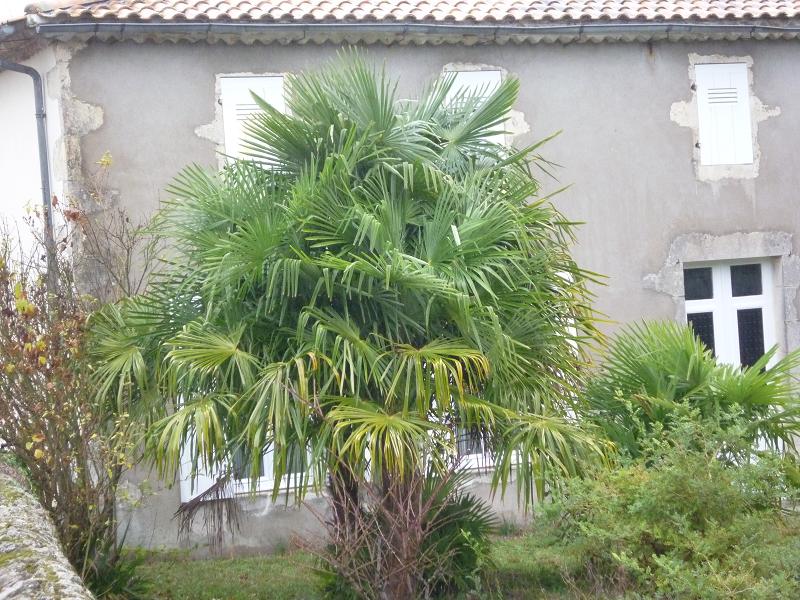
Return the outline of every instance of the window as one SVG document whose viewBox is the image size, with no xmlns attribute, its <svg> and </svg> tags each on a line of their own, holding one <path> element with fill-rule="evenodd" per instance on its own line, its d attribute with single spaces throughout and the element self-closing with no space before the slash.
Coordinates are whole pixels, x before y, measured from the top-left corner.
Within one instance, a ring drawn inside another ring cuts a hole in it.
<svg viewBox="0 0 800 600">
<path fill-rule="evenodd" d="M 683 272 L 685 300 L 687 320 L 697 335 L 714 353 L 721 362 L 737 365 L 751 366 L 770 348 L 775 344 L 772 297 L 772 269 L 768 260 L 704 265 L 686 265 Z"/>
<path fill-rule="evenodd" d="M 250 471 L 251 465 L 242 454 L 238 453 L 234 457 L 232 490 L 234 494 L 241 494 L 248 493 L 252 490 L 250 478 Z M 287 469 L 288 477 L 280 483 L 282 487 L 291 487 L 300 483 L 306 472 L 305 463 L 298 447 L 287 453 Z M 259 492 L 272 491 L 276 485 L 273 476 L 273 450 L 264 453 L 260 466 L 260 477 L 255 483 L 255 490 Z"/>
<path fill-rule="evenodd" d="M 251 91 L 280 111 L 285 112 L 286 108 L 284 96 L 284 78 L 280 75 L 255 76 L 251 75 L 226 75 L 219 78 L 223 121 L 225 153 L 232 158 L 248 158 L 244 153 L 241 143 L 244 135 L 244 125 L 251 115 L 258 112 L 260 108 L 253 98 Z M 198 464 L 198 472 L 192 476 L 188 452 L 184 449 L 180 470 L 180 484 L 181 500 L 185 502 L 200 495 L 209 489 L 225 471 L 229 465 L 221 465 L 218 472 L 212 472 Z M 233 479 L 231 486 L 232 494 L 250 492 L 250 465 L 239 451 L 232 459 Z M 256 483 L 256 491 L 270 491 L 274 488 L 272 457 L 272 452 L 267 452 L 263 458 L 260 471 L 260 477 Z M 289 473 L 303 473 L 303 461 L 294 456 L 290 462 L 297 470 L 289 469 Z M 292 484 L 291 480 L 282 484 Z"/>
<path fill-rule="evenodd" d="M 502 80 L 502 72 L 499 70 L 471 70 L 469 71 L 451 71 L 451 73 L 455 73 L 454 82 L 446 98 L 447 103 L 457 102 L 462 94 L 478 94 L 484 98 L 496 91 Z M 496 143 L 501 144 L 505 144 L 505 138 L 504 134 L 500 133 L 490 137 L 489 140 Z"/>
<path fill-rule="evenodd" d="M 185 446 L 182 450 L 182 458 L 180 468 L 180 478 L 179 485 L 181 501 L 186 502 L 195 498 L 205 492 L 216 483 L 217 477 L 209 469 L 204 469 L 200 463 L 198 463 L 198 471 L 193 478 L 191 475 L 192 464 L 189 458 L 190 454 Z"/>
<path fill-rule="evenodd" d="M 700 160 L 700 165 L 725 165 L 752 164 L 754 159 L 748 78 L 748 66 L 744 63 L 695 64 Z"/>
<path fill-rule="evenodd" d="M 460 427 L 457 430 L 457 451 L 461 467 L 472 469 L 484 469 L 492 467 L 494 463 L 489 446 L 489 441 L 485 433 L 478 427 L 474 427 L 468 430 Z"/>
<path fill-rule="evenodd" d="M 499 86 L 502 80 L 502 73 L 498 70 L 473 70 L 469 71 L 455 71 L 454 83 L 448 95 L 448 100 L 452 99 L 465 89 L 471 92 L 481 92 L 483 96 L 487 96 L 494 92 Z"/>
<path fill-rule="evenodd" d="M 225 76 L 220 78 L 220 87 L 223 121 L 225 150 L 226 154 L 234 158 L 247 158 L 241 144 L 244 133 L 244 125 L 250 116 L 259 111 L 259 107 L 251 95 L 251 91 L 282 113 L 286 110 L 284 95 L 283 77 L 278 74 L 268 76 Z"/>
<path fill-rule="evenodd" d="M 198 465 L 198 471 L 193 478 L 191 474 L 191 462 L 188 457 L 188 453 L 184 452 L 180 472 L 180 484 L 181 500 L 185 502 L 202 494 L 208 490 L 227 469 L 230 464 L 232 471 L 232 477 L 228 492 L 233 495 L 250 493 L 253 489 L 250 478 L 251 463 L 245 454 L 241 451 L 237 451 L 230 462 L 219 466 L 218 471 L 213 472 Z M 281 487 L 289 488 L 302 482 L 302 477 L 310 476 L 306 473 L 306 462 L 299 451 L 288 452 L 287 460 L 288 464 L 287 469 L 288 476 L 280 483 Z M 255 482 L 255 491 L 260 493 L 272 491 L 276 485 L 273 476 L 273 450 L 265 453 L 259 466 L 259 477 Z"/>
</svg>

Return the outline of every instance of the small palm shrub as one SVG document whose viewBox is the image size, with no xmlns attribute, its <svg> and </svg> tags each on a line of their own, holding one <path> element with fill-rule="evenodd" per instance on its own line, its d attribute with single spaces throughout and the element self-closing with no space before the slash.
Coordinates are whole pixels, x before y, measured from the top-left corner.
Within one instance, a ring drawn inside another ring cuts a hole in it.
<svg viewBox="0 0 800 600">
<path fill-rule="evenodd" d="M 430 500 L 432 509 L 425 519 L 430 531 L 424 539 L 424 554 L 448 559 L 441 561 L 440 568 L 429 568 L 422 574 L 431 592 L 440 595 L 449 592 L 479 592 L 492 586 L 487 574 L 493 566 L 490 551 L 490 535 L 496 533 L 499 527 L 496 515 L 484 501 L 465 491 L 464 487 L 471 476 L 468 472 L 461 471 L 442 478 L 433 477 L 426 480 L 422 497 Z"/>
<path fill-rule="evenodd" d="M 741 440 L 748 423 L 741 420 L 724 428 L 696 419 L 679 419 L 667 440 L 645 442 L 639 459 L 630 460 L 617 469 L 599 472 L 593 477 L 569 482 L 563 495 L 545 509 L 533 537 L 537 547 L 561 575 L 564 584 L 601 597 L 672 598 L 690 599 L 729 598 L 800 598 L 800 520 L 782 508 L 796 500 L 797 492 L 786 475 L 784 458 L 766 451 L 753 460 L 750 447 Z"/>
<path fill-rule="evenodd" d="M 622 452 L 635 456 L 640 454 L 642 441 L 670 428 L 693 410 L 702 419 L 712 419 L 724 427 L 742 423 L 738 416 L 745 418 L 744 439 L 773 448 L 784 446 L 793 447 L 800 427 L 797 391 L 792 373 L 800 364 L 800 352 L 794 352 L 768 367 L 777 350 L 773 348 L 751 367 L 742 369 L 720 364 L 688 327 L 672 322 L 653 322 L 626 327 L 614 340 L 602 367 L 589 381 L 585 394 L 587 417 L 601 427 Z"/>
</svg>

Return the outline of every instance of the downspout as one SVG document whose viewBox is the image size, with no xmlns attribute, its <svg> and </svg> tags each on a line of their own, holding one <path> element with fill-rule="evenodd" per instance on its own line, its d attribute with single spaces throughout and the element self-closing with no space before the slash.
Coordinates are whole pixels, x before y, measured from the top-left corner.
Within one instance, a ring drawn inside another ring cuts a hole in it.
<svg viewBox="0 0 800 600">
<path fill-rule="evenodd" d="M 57 291 L 57 274 L 56 251 L 52 210 L 52 203 L 48 155 L 44 97 L 44 88 L 42 78 L 38 71 L 29 66 L 5 60 L 0 58 L 0 71 L 7 70 L 27 75 L 32 78 L 34 89 L 35 112 L 37 131 L 40 172 L 42 195 L 42 204 L 44 223 L 44 238 L 47 255 L 47 270 L 49 290 L 53 293 Z"/>
</svg>

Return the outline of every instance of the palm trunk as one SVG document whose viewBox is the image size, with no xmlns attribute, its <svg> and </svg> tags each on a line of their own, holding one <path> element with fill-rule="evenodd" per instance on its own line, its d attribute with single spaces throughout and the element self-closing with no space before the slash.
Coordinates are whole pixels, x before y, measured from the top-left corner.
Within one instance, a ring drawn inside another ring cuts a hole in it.
<svg viewBox="0 0 800 600">
<path fill-rule="evenodd" d="M 329 489 L 332 501 L 334 525 L 341 531 L 349 532 L 354 529 L 358 521 L 360 507 L 359 502 L 359 488 L 358 481 L 347 468 L 341 468 L 331 473 L 329 480 Z"/>
<path fill-rule="evenodd" d="M 385 572 L 384 585 L 381 595 L 382 600 L 392 600 L 400 598 L 416 598 L 418 577 L 422 574 L 415 572 L 415 567 L 418 563 L 416 555 L 419 551 L 421 526 L 419 510 L 421 495 L 421 488 L 415 484 L 413 476 L 406 476 L 402 481 L 398 474 L 384 471 L 382 490 L 382 499 L 385 530 L 382 535 L 386 543 L 386 549 L 383 565 Z"/>
</svg>

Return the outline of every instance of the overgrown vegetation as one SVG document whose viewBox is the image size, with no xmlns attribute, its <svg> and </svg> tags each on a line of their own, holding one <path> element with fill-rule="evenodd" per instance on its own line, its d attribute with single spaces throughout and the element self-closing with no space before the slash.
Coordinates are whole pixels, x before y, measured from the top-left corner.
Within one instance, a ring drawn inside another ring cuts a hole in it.
<svg viewBox="0 0 800 600">
<path fill-rule="evenodd" d="M 542 517 L 529 539 L 549 571 L 542 578 L 552 588 L 564 588 L 595 597 L 632 597 L 697 599 L 726 598 L 792 598 L 800 596 L 800 518 L 786 509 L 793 508 L 798 492 L 786 476 L 784 459 L 770 452 L 753 453 L 752 447 L 741 442 L 750 425 L 745 421 L 726 425 L 723 430 L 695 419 L 679 419 L 668 438 L 645 442 L 640 458 L 626 461 L 617 469 L 598 471 L 593 477 L 572 481 L 555 503 L 543 507 Z"/>
<path fill-rule="evenodd" d="M 349 516 L 344 522 L 330 521 L 327 528 L 328 539 L 325 551 L 310 544 L 309 550 L 322 560 L 326 595 L 331 598 L 379 598 L 386 582 L 399 578 L 391 569 L 401 570 L 400 579 L 412 581 L 411 597 L 430 598 L 453 593 L 481 594 L 490 586 L 486 576 L 491 567 L 490 536 L 497 528 L 497 521 L 487 505 L 463 489 L 471 475 L 462 471 L 457 473 L 420 475 L 401 480 L 397 479 L 386 487 L 364 486 L 365 497 L 359 507 L 347 507 L 345 514 Z M 386 557 L 387 549 L 403 552 L 399 557 Z"/>
<path fill-rule="evenodd" d="M 70 265 L 62 252 L 57 256 L 57 291 L 50 293 L 40 264 L 21 264 L 7 242 L 0 256 L 0 437 L 4 451 L 12 454 L 23 467 L 44 507 L 50 511 L 65 553 L 80 575 L 98 596 L 130 590 L 130 572 L 121 567 L 115 510 L 117 487 L 132 455 L 131 423 L 128 415 L 111 413 L 97 400 L 92 380 L 92 365 L 87 356 L 87 318 L 93 303 L 76 292 Z"/>
<path fill-rule="evenodd" d="M 541 516 L 527 543 L 545 567 L 538 577 L 540 586 L 568 590 L 579 596 L 701 599 L 716 598 L 791 598 L 799 595 L 800 521 L 794 512 L 798 495 L 795 442 L 798 402 L 794 371 L 799 363 L 795 352 L 771 365 L 774 349 L 748 370 L 719 364 L 688 327 L 672 323 L 651 323 L 626 328 L 614 341 L 596 376 L 590 380 L 585 396 L 588 414 L 621 449 L 616 466 L 570 481 L 552 503 L 541 506 Z"/>
<path fill-rule="evenodd" d="M 644 440 L 638 458 L 624 458 L 615 468 L 598 470 L 589 477 L 570 480 L 551 502 L 540 506 L 531 528 L 506 538 L 493 538 L 486 559 L 495 589 L 474 589 L 466 597 L 502 597 L 508 599 L 656 598 L 689 600 L 794 598 L 800 596 L 800 517 L 794 512 L 799 491 L 788 474 L 793 467 L 787 458 L 773 452 L 755 449 L 748 441 L 749 420 L 733 416 L 722 424 L 700 417 L 697 411 L 675 419 L 669 433 Z M 198 582 L 203 573 L 218 569 L 249 582 L 237 598 L 300 598 L 347 597 L 342 589 L 329 587 L 341 580 L 317 575 L 307 553 L 294 553 L 289 563 L 282 557 L 213 562 L 213 567 L 187 562 L 158 564 L 144 568 L 151 582 L 165 573 L 168 583 L 157 598 L 214 598 Z M 250 583 L 258 571 L 246 569 L 258 561 L 281 565 L 284 586 L 278 594 L 271 579 Z"/>
<path fill-rule="evenodd" d="M 64 552 L 88 587 L 99 597 L 135 597 L 139 591 L 134 573 L 136 563 L 122 553 L 124 538 L 115 511 L 122 474 L 132 466 L 141 432 L 138 422 L 116 404 L 100 400 L 94 380 L 96 363 L 89 356 L 89 317 L 98 307 L 96 296 L 112 292 L 76 280 L 74 244 L 90 231 L 99 244 L 106 230 L 82 211 L 71 206 L 61 207 L 54 197 L 52 210 L 56 213 L 55 252 L 49 273 L 42 215 L 36 211 L 26 220 L 31 236 L 4 234 L 0 240 L 0 447 L 24 473 L 43 506 L 51 513 Z M 123 219 L 117 230 L 129 238 L 143 236 L 142 229 Z M 125 277 L 130 266 L 115 261 L 115 276 Z M 111 261 L 119 248 L 108 246 L 104 256 Z"/>
</svg>

